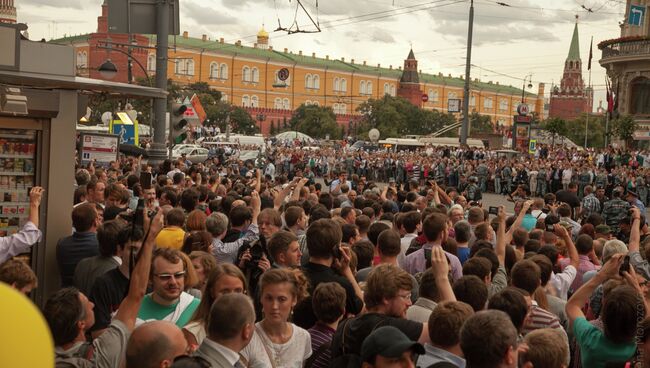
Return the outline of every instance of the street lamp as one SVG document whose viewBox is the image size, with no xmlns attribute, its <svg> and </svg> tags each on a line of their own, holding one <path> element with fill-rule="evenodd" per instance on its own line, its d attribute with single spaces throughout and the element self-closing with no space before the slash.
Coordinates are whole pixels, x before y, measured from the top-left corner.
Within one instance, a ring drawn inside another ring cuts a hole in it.
<svg viewBox="0 0 650 368">
<path fill-rule="evenodd" d="M 98 69 L 99 72 L 102 77 L 106 79 L 113 79 L 117 73 L 117 68 L 113 62 L 109 59 L 102 63 Z"/>
<path fill-rule="evenodd" d="M 525 103 L 525 95 L 526 81 L 528 80 L 529 82 L 527 86 L 529 89 L 533 87 L 532 82 L 532 74 L 530 74 L 526 76 L 523 81 L 522 92 L 522 99 L 521 104 Z"/>
</svg>

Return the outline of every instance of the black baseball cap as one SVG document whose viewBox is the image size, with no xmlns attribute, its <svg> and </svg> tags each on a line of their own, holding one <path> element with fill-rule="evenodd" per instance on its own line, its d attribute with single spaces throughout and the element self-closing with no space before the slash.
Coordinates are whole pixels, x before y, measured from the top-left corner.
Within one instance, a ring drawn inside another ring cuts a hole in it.
<svg viewBox="0 0 650 368">
<path fill-rule="evenodd" d="M 424 347 L 417 342 L 410 340 L 405 334 L 395 327 L 391 326 L 383 326 L 373 331 L 363 342 L 361 350 L 361 357 L 364 362 L 371 362 L 373 357 L 378 355 L 389 358 L 396 358 L 401 356 L 405 351 L 410 350 L 421 355 L 425 353 Z"/>
</svg>

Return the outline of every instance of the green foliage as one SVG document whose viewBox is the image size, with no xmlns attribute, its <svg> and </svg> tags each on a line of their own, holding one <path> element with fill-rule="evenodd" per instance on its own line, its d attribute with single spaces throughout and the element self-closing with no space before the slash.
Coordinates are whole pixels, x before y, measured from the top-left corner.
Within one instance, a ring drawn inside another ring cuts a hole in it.
<svg viewBox="0 0 650 368">
<path fill-rule="evenodd" d="M 560 118 L 550 118 L 545 121 L 542 125 L 543 129 L 544 129 L 553 135 L 552 143 L 554 146 L 555 142 L 556 136 L 566 136 L 568 130 L 566 121 Z"/>
<path fill-rule="evenodd" d="M 382 137 L 400 137 L 408 134 L 419 135 L 425 135 L 433 133 L 447 125 L 455 123 L 457 119 L 452 115 L 430 110 L 423 110 L 413 105 L 404 98 L 386 95 L 380 99 L 371 99 L 361 104 L 356 110 L 363 115 L 358 130 L 358 136 L 366 136 L 368 131 L 373 128 L 379 129 Z"/>
<path fill-rule="evenodd" d="M 251 116 L 245 108 L 239 107 L 233 107 L 230 114 L 230 120 L 233 131 L 233 133 L 237 133 L 247 135 L 252 135 L 260 132 L 255 120 Z"/>
<path fill-rule="evenodd" d="M 292 117 L 289 122 L 290 128 L 301 132 L 315 138 L 325 138 L 328 134 L 331 139 L 340 139 L 344 134 L 338 126 L 336 121 L 336 117 L 331 107 L 309 106 L 301 104 L 294 112 Z"/>
<path fill-rule="evenodd" d="M 475 112 L 474 112 L 469 116 L 471 131 L 471 133 L 494 133 L 494 125 L 491 120 L 491 117 L 486 115 L 481 115 Z"/>
<path fill-rule="evenodd" d="M 599 148 L 604 147 L 605 139 L 605 118 L 597 115 L 589 115 L 588 126 L 586 126 L 587 122 L 587 114 L 584 114 L 576 119 L 567 123 L 566 137 L 578 145 L 584 145 L 585 137 L 585 132 L 587 132 L 587 146 Z"/>
<path fill-rule="evenodd" d="M 629 115 L 621 116 L 613 121 L 612 132 L 615 136 L 618 136 L 621 140 L 625 141 L 628 147 L 632 144 L 634 131 L 637 129 L 637 122 Z"/>
</svg>

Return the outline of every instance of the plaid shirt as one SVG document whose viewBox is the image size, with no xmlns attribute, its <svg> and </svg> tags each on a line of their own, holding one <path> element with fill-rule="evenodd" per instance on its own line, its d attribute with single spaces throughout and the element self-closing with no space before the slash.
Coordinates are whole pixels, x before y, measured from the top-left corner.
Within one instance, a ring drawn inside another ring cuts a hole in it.
<svg viewBox="0 0 650 368">
<path fill-rule="evenodd" d="M 600 202 L 593 193 L 591 193 L 582 199 L 583 216 L 585 218 L 589 217 L 592 214 L 601 212 L 601 207 Z"/>
</svg>

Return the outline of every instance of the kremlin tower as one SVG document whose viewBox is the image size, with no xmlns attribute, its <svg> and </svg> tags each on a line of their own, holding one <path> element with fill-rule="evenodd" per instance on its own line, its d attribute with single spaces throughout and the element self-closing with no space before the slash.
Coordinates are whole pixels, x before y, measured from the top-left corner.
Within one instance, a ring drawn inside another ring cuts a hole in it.
<svg viewBox="0 0 650 368">
<path fill-rule="evenodd" d="M 397 95 L 406 99 L 414 105 L 420 107 L 422 106 L 422 93 L 420 87 L 418 68 L 418 62 L 415 58 L 413 50 L 411 49 L 406 60 L 404 62 L 404 69 L 399 82 L 399 87 L 397 93 Z"/>
<path fill-rule="evenodd" d="M 0 0 L 0 23 L 10 23 L 15 24 L 17 21 L 17 14 L 16 9 L 14 5 L 14 0 Z"/>
</svg>

